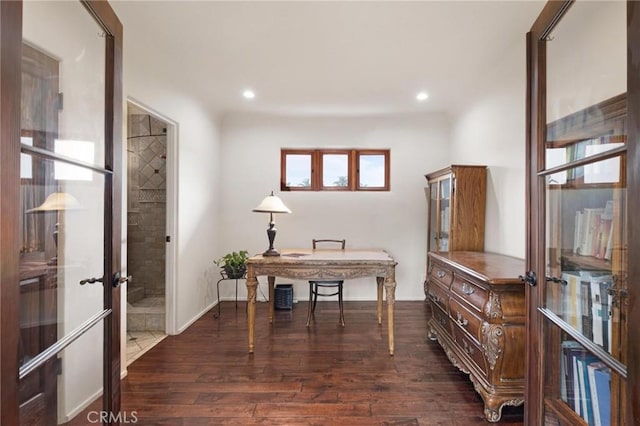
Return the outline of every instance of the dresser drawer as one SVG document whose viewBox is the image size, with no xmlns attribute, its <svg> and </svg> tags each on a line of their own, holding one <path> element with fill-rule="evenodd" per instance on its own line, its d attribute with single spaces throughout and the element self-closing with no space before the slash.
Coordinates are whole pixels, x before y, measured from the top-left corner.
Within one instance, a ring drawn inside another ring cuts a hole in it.
<svg viewBox="0 0 640 426">
<path fill-rule="evenodd" d="M 453 274 L 452 270 L 446 267 L 439 263 L 432 261 L 430 269 L 430 280 L 435 280 L 441 283 L 445 288 L 449 288 L 453 279 Z"/>
<path fill-rule="evenodd" d="M 453 323 L 468 333 L 471 338 L 478 344 L 480 343 L 480 333 L 482 321 L 477 315 L 457 301 L 453 296 L 449 301 L 449 311 Z"/>
<path fill-rule="evenodd" d="M 430 301 L 435 305 L 436 305 L 446 313 L 448 310 L 449 296 L 448 291 L 442 288 L 439 283 L 432 280 L 429 281 L 428 288 L 428 296 Z"/>
<path fill-rule="evenodd" d="M 456 275 L 451 286 L 451 291 L 460 296 L 460 299 L 463 300 L 473 307 L 479 312 L 482 312 L 485 304 L 488 299 L 488 294 L 487 290 L 456 274 Z"/>
<path fill-rule="evenodd" d="M 437 307 L 432 307 L 433 321 L 439 325 L 450 337 L 451 335 L 451 325 L 449 315 Z"/>
<path fill-rule="evenodd" d="M 470 358 L 477 367 L 478 370 L 482 373 L 484 377 L 487 377 L 487 365 L 485 357 L 479 345 L 464 332 L 460 327 L 454 326 L 453 328 L 455 341 L 458 348 Z"/>
</svg>

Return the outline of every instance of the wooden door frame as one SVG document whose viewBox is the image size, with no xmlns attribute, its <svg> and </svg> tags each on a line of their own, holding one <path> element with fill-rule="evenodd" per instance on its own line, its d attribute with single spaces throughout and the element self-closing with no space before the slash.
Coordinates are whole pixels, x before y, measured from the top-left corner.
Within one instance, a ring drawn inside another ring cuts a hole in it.
<svg viewBox="0 0 640 426">
<path fill-rule="evenodd" d="M 20 172 L 19 168 L 21 116 L 20 101 L 21 88 L 22 40 L 22 2 L 0 2 L 0 187 L 0 280 L 0 369 L 3 373 L 0 377 L 0 424 L 18 424 L 19 417 L 18 402 L 18 379 L 19 363 L 18 359 L 19 333 L 18 301 L 19 297 L 19 239 Z"/>
<path fill-rule="evenodd" d="M 627 5 L 627 133 L 628 140 L 627 157 L 627 212 L 640 212 L 640 116 L 640 64 L 638 60 L 640 56 L 640 4 L 636 1 L 629 1 Z M 627 316 L 627 334 L 627 366 L 628 380 L 626 410 L 627 424 L 637 424 L 640 418 L 640 333 L 635 325 L 640 322 L 640 311 L 636 305 L 634 309 L 627 309 Z M 638 295 L 639 285 L 633 283 L 640 274 L 640 248 L 640 227 L 637 223 L 633 223 L 638 214 L 627 214 L 628 226 L 628 275 L 629 279 L 628 296 L 629 306 L 639 303 Z"/>
<path fill-rule="evenodd" d="M 20 139 L 22 39 L 22 1 L 2 1 L 0 7 L 0 256 L 0 369 L 3 373 L 0 377 L 0 424 L 19 424 L 18 394 L 19 290 L 19 228 L 18 224 L 20 200 Z M 104 337 L 103 410 L 116 414 L 120 412 L 120 288 L 111 285 L 121 266 L 121 229 L 123 105 L 122 60 L 123 32 L 122 25 L 107 1 L 86 0 L 81 2 L 105 32 L 105 161 L 104 168 L 112 173 L 105 175 L 105 235 L 111 235 L 110 244 L 105 243 L 104 290 L 105 308 L 112 311 L 104 320 Z M 111 424 L 119 424 L 119 415 L 109 416 Z"/>
</svg>

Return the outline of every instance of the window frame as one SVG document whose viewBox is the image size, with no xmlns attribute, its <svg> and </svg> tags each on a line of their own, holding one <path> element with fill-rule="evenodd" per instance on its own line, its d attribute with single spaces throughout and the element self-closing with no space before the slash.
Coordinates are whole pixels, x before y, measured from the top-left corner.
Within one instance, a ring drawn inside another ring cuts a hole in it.
<svg viewBox="0 0 640 426">
<path fill-rule="evenodd" d="M 316 168 L 316 163 L 315 159 L 314 150 L 301 149 L 289 150 L 281 149 L 281 180 L 280 185 L 282 191 L 313 191 L 315 186 L 314 179 L 314 171 Z M 309 155 L 311 160 L 311 168 L 310 185 L 309 187 L 293 186 L 288 186 L 286 180 L 286 155 Z"/>
<path fill-rule="evenodd" d="M 353 190 L 354 180 L 354 174 L 353 172 L 354 168 L 352 163 L 354 150 L 337 149 L 315 150 L 317 169 L 318 171 L 316 175 L 317 179 L 317 190 L 322 191 L 349 191 Z M 342 187 L 338 186 L 324 186 L 324 155 L 347 155 L 347 186 Z"/>
<path fill-rule="evenodd" d="M 360 191 L 390 191 L 390 150 L 386 149 L 369 149 L 367 150 L 357 150 L 354 159 L 354 167 L 356 171 L 356 175 L 354 180 L 355 190 Z M 384 175 L 384 185 L 380 187 L 368 187 L 360 186 L 360 157 L 364 155 L 382 155 L 384 159 L 385 170 Z"/>
<path fill-rule="evenodd" d="M 362 191 L 371 192 L 390 191 L 390 149 L 305 149 L 281 148 L 281 170 L 280 187 L 281 191 Z M 384 163 L 385 169 L 384 178 L 385 184 L 380 187 L 372 187 L 360 186 L 360 178 L 359 161 L 361 155 L 380 155 L 384 156 Z M 330 186 L 324 186 L 323 181 L 323 157 L 325 154 L 334 155 L 347 155 L 347 175 L 348 183 L 346 187 Z M 311 168 L 310 187 L 287 186 L 287 180 L 286 159 L 288 155 L 309 155 L 311 160 Z"/>
</svg>

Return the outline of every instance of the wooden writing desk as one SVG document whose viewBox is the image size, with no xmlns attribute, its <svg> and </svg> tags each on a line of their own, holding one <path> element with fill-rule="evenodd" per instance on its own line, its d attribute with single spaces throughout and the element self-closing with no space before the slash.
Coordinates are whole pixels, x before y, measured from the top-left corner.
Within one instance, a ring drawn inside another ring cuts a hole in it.
<svg viewBox="0 0 640 426">
<path fill-rule="evenodd" d="M 255 312 L 256 294 L 258 282 L 256 277 L 267 275 L 269 287 L 269 322 L 273 323 L 274 313 L 274 291 L 275 277 L 279 277 L 304 280 L 317 279 L 350 279 L 374 276 L 377 281 L 377 310 L 378 324 L 382 324 L 382 291 L 383 285 L 386 292 L 389 353 L 394 355 L 394 327 L 395 277 L 395 267 L 397 263 L 389 254 L 382 250 L 358 250 L 294 249 L 296 250 L 281 250 L 281 256 L 267 256 L 257 255 L 249 258 L 246 263 L 247 268 L 246 283 L 248 294 L 248 326 L 249 352 L 254 353 Z"/>
</svg>

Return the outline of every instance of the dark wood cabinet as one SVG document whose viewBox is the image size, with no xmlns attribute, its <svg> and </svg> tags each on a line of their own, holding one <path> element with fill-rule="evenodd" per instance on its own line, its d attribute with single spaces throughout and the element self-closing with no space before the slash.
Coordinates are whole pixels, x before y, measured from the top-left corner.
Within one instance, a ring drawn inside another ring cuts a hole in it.
<svg viewBox="0 0 640 426">
<path fill-rule="evenodd" d="M 469 250 L 476 251 L 482 251 L 484 247 L 485 214 L 487 166 L 451 165 L 445 168 L 425 175 L 428 182 L 428 210 L 429 214 L 428 229 L 428 252 L 435 251 L 441 252 Z"/>
<path fill-rule="evenodd" d="M 640 55 L 640 7 L 637 2 L 548 2 L 527 37 L 529 76 L 528 90 L 527 203 L 530 212 L 527 227 L 527 271 L 528 281 L 525 424 L 572 425 L 640 425 L 640 392 L 638 385 L 640 362 L 640 338 L 636 327 L 628 327 L 640 320 L 636 302 L 637 285 L 633 279 L 640 271 L 637 260 L 640 253 L 638 217 L 640 179 L 637 147 L 640 136 L 640 68 L 637 59 Z"/>
<path fill-rule="evenodd" d="M 524 286 L 518 277 L 524 267 L 524 260 L 492 253 L 459 251 L 444 253 L 429 252 L 428 256 L 429 266 L 427 282 L 427 301 L 431 304 L 432 316 L 428 322 L 430 338 L 437 339 L 452 363 L 462 371 L 468 374 L 476 390 L 482 398 L 485 406 L 484 413 L 487 420 L 493 422 L 500 421 L 503 405 L 521 405 L 524 401 L 524 365 L 525 309 Z"/>
</svg>

